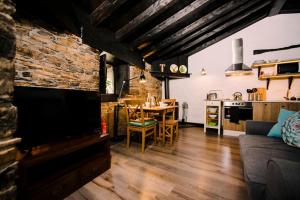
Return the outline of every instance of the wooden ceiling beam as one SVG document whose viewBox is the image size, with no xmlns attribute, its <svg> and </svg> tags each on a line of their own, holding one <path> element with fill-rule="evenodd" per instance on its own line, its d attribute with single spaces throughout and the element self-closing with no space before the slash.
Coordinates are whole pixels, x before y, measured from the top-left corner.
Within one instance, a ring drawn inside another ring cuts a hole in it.
<svg viewBox="0 0 300 200">
<path fill-rule="evenodd" d="M 92 12 L 90 16 L 91 22 L 94 26 L 96 26 L 98 25 L 111 15 L 112 13 L 127 1 L 128 0 L 105 0 Z"/>
<path fill-rule="evenodd" d="M 269 14 L 269 16 L 273 16 L 279 14 L 280 12 L 287 0 L 275 0 Z"/>
<path fill-rule="evenodd" d="M 106 51 L 112 54 L 118 58 L 130 64 L 135 65 L 142 69 L 146 68 L 143 56 L 138 52 L 131 50 L 127 45 L 123 44 L 116 40 L 113 32 L 104 28 L 100 28 L 94 27 L 91 23 L 89 19 L 89 15 L 79 7 L 74 4 L 72 4 L 74 11 L 77 15 L 77 19 L 81 22 L 83 30 L 83 39 L 82 37 L 83 42 L 88 44 L 92 47 L 97 49 L 101 51 Z"/>
<path fill-rule="evenodd" d="M 191 15 L 195 16 L 197 13 L 201 12 L 201 9 L 203 9 L 203 5 L 208 3 L 211 0 L 195 0 L 195 1 L 183 8 L 178 12 L 168 18 L 164 21 L 159 24 L 158 24 L 153 28 L 138 38 L 133 42 L 133 46 L 137 46 L 143 43 L 148 42 L 158 34 L 162 32 L 162 31 L 166 32 L 173 26 L 180 23 L 180 21 L 185 21 L 185 19 Z"/>
<path fill-rule="evenodd" d="M 176 42 L 171 46 L 169 46 L 160 51 L 156 52 L 157 56 L 159 53 L 159 57 L 163 57 L 170 53 L 175 51 L 176 49 L 183 48 L 191 43 L 196 43 L 193 41 L 198 41 L 203 39 L 205 37 L 205 33 L 209 34 L 211 37 L 211 34 L 216 34 L 217 31 L 213 29 L 217 29 L 222 30 L 225 28 L 229 26 L 234 23 L 230 20 L 236 16 L 240 18 L 243 18 L 249 15 L 248 10 L 253 6 L 257 4 L 258 4 L 258 6 L 262 5 L 260 0 L 256 0 L 252 1 L 252 0 L 227 14 L 222 16 L 216 20 L 209 24 L 203 27 L 202 27 L 193 33 L 182 39 Z M 266 1 L 264 1 L 263 6 L 263 7 L 267 5 L 264 4 L 270 4 L 270 0 Z M 150 56 L 154 57 L 156 55 L 154 54 Z M 210 34 L 209 31 L 213 31 Z"/>
<path fill-rule="evenodd" d="M 243 14 L 236 17 L 229 21 L 228 21 L 220 26 L 219 26 L 213 30 L 210 31 L 198 38 L 189 43 L 184 46 L 183 46 L 176 51 L 175 50 L 174 54 L 180 52 L 186 51 L 188 49 L 192 48 L 197 45 L 201 43 L 207 39 L 231 26 L 236 23 L 240 22 L 252 14 L 253 14 L 269 5 L 270 5 L 271 1 L 272 0 L 268 1 L 267 1 L 259 5 L 253 9 Z"/>
<path fill-rule="evenodd" d="M 158 0 L 140 14 L 133 19 L 127 24 L 118 30 L 116 32 L 116 37 L 118 40 L 122 40 L 127 36 L 133 32 L 133 30 L 140 26 L 141 26 L 150 21 L 156 17 L 161 14 L 169 8 L 171 7 L 180 1 L 181 0 Z"/>
<path fill-rule="evenodd" d="M 268 16 L 268 12 L 264 12 L 266 13 L 260 13 L 256 16 L 248 20 L 243 23 L 238 24 L 235 28 L 218 36 L 211 40 L 191 50 L 183 53 L 185 54 L 183 55 L 189 56 L 194 54 L 216 43 L 239 31 L 255 23 Z"/>
<path fill-rule="evenodd" d="M 211 12 L 200 18 L 187 26 L 166 38 L 162 40 L 147 47 L 143 45 L 142 52 L 146 54 L 149 52 L 153 52 L 152 51 L 161 49 L 181 39 L 186 37 L 196 31 L 199 30 L 206 25 L 212 22 L 218 18 L 224 15 L 238 7 L 248 1 L 249 0 L 233 0 L 223 5 Z"/>
<path fill-rule="evenodd" d="M 114 31 L 114 32 L 118 30 L 122 27 L 129 23 L 130 21 L 141 13 L 154 3 L 157 0 L 141 0 L 137 2 L 128 10 L 128 9 L 123 11 L 122 13 L 117 13 L 113 15 L 114 16 L 108 19 L 110 20 L 106 23 L 109 23 L 110 30 Z"/>
</svg>

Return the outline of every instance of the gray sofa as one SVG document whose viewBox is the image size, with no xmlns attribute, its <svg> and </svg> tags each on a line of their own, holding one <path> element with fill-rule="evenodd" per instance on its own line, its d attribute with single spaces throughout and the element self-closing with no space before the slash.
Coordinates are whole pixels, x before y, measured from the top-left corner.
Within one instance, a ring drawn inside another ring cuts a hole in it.
<svg viewBox="0 0 300 200">
<path fill-rule="evenodd" d="M 263 199 L 270 200 L 286 200 L 300 199 L 300 148 L 292 147 L 284 143 L 282 139 L 267 137 L 267 134 L 274 124 L 273 122 L 251 121 L 246 121 L 246 135 L 239 136 L 240 148 L 244 171 L 244 178 L 247 184 L 250 199 L 255 200 L 259 200 Z"/>
</svg>

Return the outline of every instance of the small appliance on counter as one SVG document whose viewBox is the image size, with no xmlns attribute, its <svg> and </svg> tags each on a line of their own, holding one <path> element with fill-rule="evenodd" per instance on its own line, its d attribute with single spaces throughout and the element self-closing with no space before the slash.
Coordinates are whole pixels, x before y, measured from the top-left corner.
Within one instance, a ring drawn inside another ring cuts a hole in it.
<svg viewBox="0 0 300 200">
<path fill-rule="evenodd" d="M 248 94 L 248 101 L 265 101 L 266 99 L 266 88 L 255 88 L 251 89 L 247 89 L 246 91 Z"/>
<path fill-rule="evenodd" d="M 207 100 L 219 100 L 223 98 L 223 91 L 221 90 L 210 90 L 208 94 L 207 95 Z"/>
<path fill-rule="evenodd" d="M 242 93 L 240 92 L 235 92 L 233 95 L 233 100 L 236 101 L 242 101 Z"/>
</svg>

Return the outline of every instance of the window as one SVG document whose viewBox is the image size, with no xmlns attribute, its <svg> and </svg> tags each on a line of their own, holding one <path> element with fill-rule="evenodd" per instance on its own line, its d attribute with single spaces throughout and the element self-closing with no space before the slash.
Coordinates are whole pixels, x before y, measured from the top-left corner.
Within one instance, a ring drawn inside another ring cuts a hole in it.
<svg viewBox="0 0 300 200">
<path fill-rule="evenodd" d="M 128 80 L 129 76 L 129 65 L 126 63 L 114 57 L 110 54 L 105 53 L 100 56 L 100 67 L 99 74 L 100 78 L 99 87 L 101 95 L 101 101 L 104 102 L 108 102 L 117 101 L 117 98 L 119 94 L 123 81 L 124 80 Z M 128 92 L 130 87 L 126 84 L 123 89 L 123 94 Z"/>
<path fill-rule="evenodd" d="M 114 94 L 115 92 L 115 87 L 114 82 L 115 84 L 114 75 L 114 67 L 112 65 L 108 64 L 106 64 L 106 71 L 107 69 L 106 74 L 106 94 Z"/>
</svg>

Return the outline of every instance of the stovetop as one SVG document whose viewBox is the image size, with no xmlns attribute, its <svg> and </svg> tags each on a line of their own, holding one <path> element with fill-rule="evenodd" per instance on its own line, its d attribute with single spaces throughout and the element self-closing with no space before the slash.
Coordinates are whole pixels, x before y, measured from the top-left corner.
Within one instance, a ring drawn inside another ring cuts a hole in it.
<svg viewBox="0 0 300 200">
<path fill-rule="evenodd" d="M 238 101 L 230 100 L 228 101 L 224 101 L 224 106 L 232 107 L 236 106 L 238 107 L 251 106 L 252 104 L 251 102 L 243 101 Z"/>
</svg>

